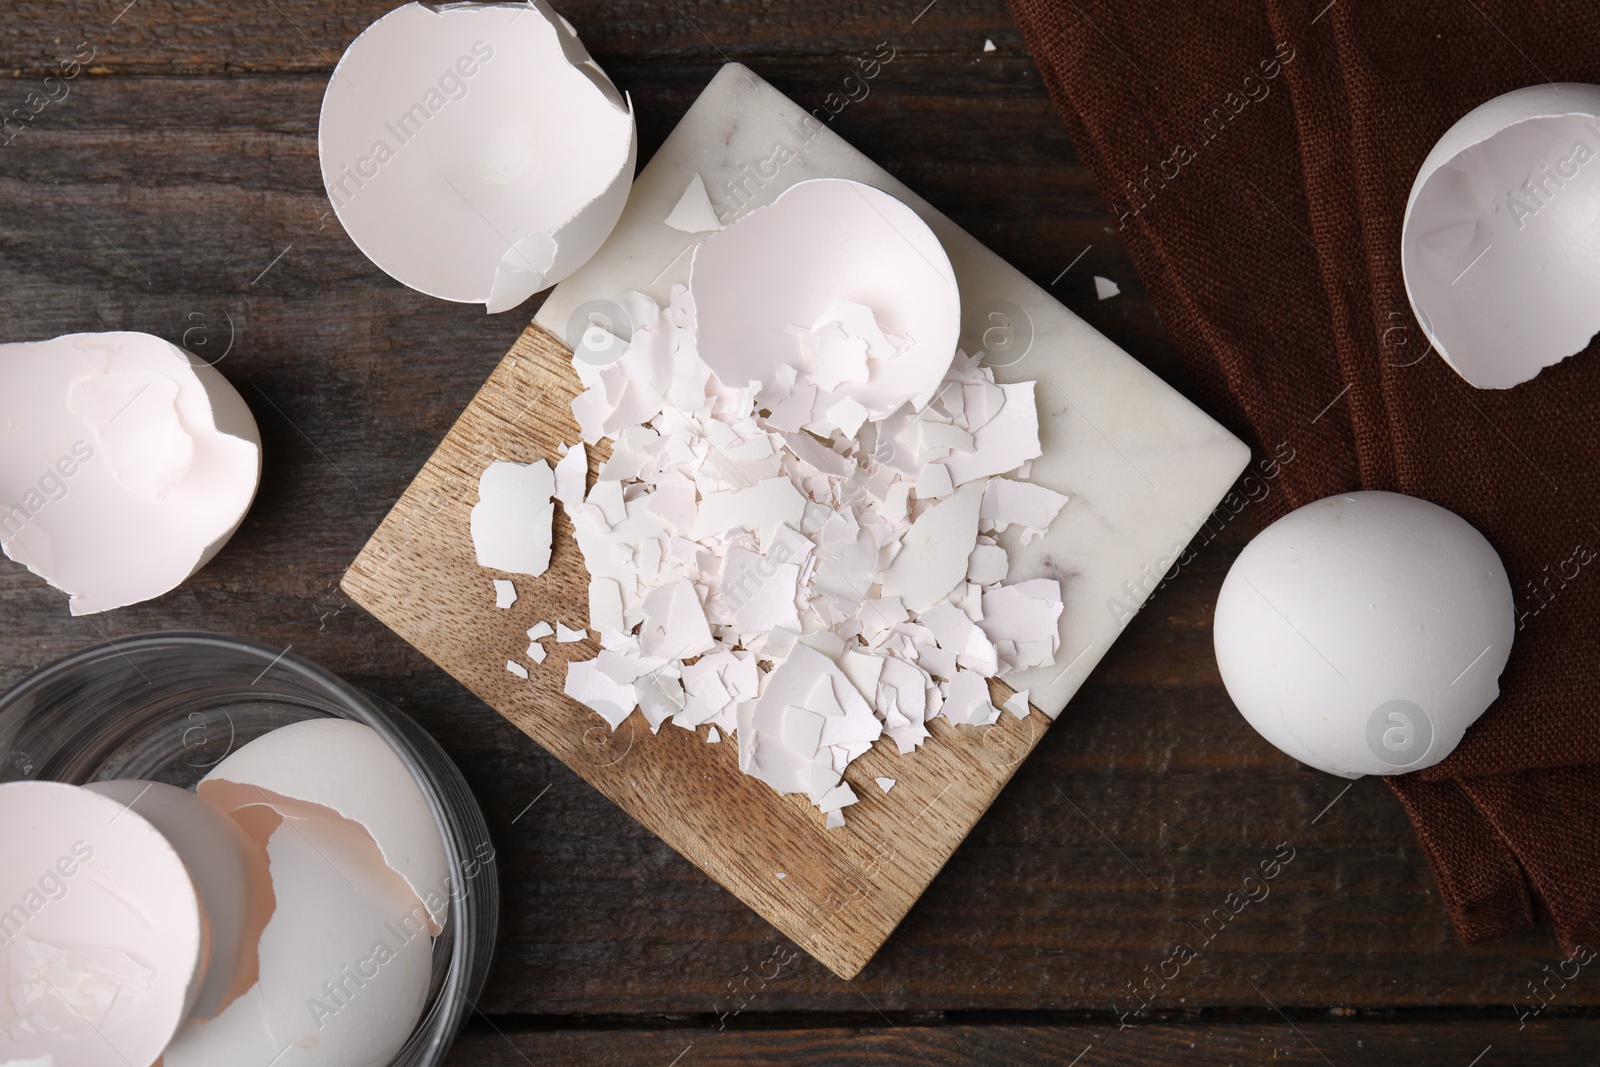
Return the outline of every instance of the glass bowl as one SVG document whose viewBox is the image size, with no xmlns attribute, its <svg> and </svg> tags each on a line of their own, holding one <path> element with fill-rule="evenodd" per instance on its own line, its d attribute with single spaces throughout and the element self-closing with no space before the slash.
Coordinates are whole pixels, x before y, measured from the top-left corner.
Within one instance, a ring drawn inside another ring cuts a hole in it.
<svg viewBox="0 0 1600 1067">
<path fill-rule="evenodd" d="M 434 1067 L 442 1063 L 482 988 L 492 955 L 498 920 L 498 887 L 494 853 L 482 813 L 458 769 L 427 732 L 395 709 L 298 656 L 249 639 L 200 633 L 165 633 L 124 638 L 79 652 L 42 669 L 0 697 L 0 782 L 39 778 L 83 785 L 98 780 L 135 778 L 191 788 L 232 750 L 273 729 L 313 717 L 338 717 L 361 722 L 379 732 L 414 775 L 436 819 L 452 874 L 449 919 L 433 946 L 433 980 L 420 1022 L 389 1067 Z"/>
</svg>

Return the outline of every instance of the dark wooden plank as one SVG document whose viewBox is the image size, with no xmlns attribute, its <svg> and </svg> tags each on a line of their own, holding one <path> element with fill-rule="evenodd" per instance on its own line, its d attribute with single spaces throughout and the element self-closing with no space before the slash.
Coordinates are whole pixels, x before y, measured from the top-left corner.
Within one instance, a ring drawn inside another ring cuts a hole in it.
<svg viewBox="0 0 1600 1067">
<path fill-rule="evenodd" d="M 1036 1025 L 926 1025 L 875 1018 L 869 1024 L 839 1028 L 594 1030 L 539 1030 L 500 1023 L 498 1031 L 478 1022 L 467 1028 L 449 1062 L 480 1067 L 610 1067 L 623 1064 L 662 1067 L 741 1067 L 761 1063 L 814 1067 L 913 1067 L 957 1063 L 974 1067 L 1181 1067 L 1232 1067 L 1249 1064 L 1385 1067 L 1465 1067 L 1498 1063 L 1588 1065 L 1600 1062 L 1600 1020 L 1588 1018 L 1530 1024 L 1519 1032 L 1516 1018 L 1431 1021 L 1314 1020 L 1141 1025 L 1120 1029 L 1114 1024 Z"/>
<path fill-rule="evenodd" d="M 144 329 L 159 334 L 221 353 L 232 321 L 233 347 L 219 365 L 254 406 L 266 440 L 266 479 L 245 527 L 211 567 L 164 600 L 97 618 L 71 620 L 62 599 L 15 565 L 0 561 L 0 686 L 80 646 L 149 629 L 201 628 L 248 633 L 312 657 L 410 712 L 442 741 L 473 783 L 499 844 L 507 904 L 497 966 L 481 1007 L 495 1014 L 715 1013 L 733 1010 L 742 978 L 784 947 L 769 927 L 337 593 L 338 577 L 526 321 L 531 308 L 499 318 L 409 293 L 370 266 L 324 213 L 314 141 L 326 60 L 389 1 L 332 7 L 288 0 L 229 8 L 140 0 L 111 28 L 117 5 L 20 0 L 0 26 L 0 100 L 10 107 L 91 28 L 106 42 L 97 62 L 0 157 L 0 339 L 23 339 L 77 330 Z M 1378 782 L 1361 782 L 1318 819 L 1345 783 L 1300 769 L 1257 739 L 1232 709 L 1214 669 L 1208 621 L 1221 576 L 1251 530 L 1246 509 L 1142 613 L 900 930 L 854 987 L 799 959 L 762 990 L 759 1011 L 862 1011 L 864 995 L 885 1012 L 1069 1010 L 1108 1013 L 1153 969 L 1283 840 L 1297 852 L 1264 901 L 1247 906 L 1154 1000 L 1155 1009 L 1424 1005 L 1520 1004 L 1559 954 L 1544 932 L 1468 949 L 1457 944 L 1403 813 Z M 1160 325 L 997 0 L 942 0 L 912 27 L 913 5 L 824 3 L 785 10 L 728 2 L 683 5 L 721 46 L 808 106 L 820 106 L 847 73 L 840 51 L 888 38 L 903 50 L 835 127 L 1146 363 L 1182 384 Z M 639 107 L 644 153 L 661 141 L 719 61 L 669 5 L 592 2 L 565 6 Z M 786 1048 L 798 1062 L 857 1062 L 834 1033 Z M 1574 982 L 1560 992 L 1561 1005 L 1600 1005 L 1600 982 Z M 1092 296 L 1092 273 L 1117 279 L 1124 295 L 1100 304 Z M 601 1038 L 578 1034 L 572 1046 L 603 1063 Z M 1271 1059 L 1253 1044 L 1238 1061 Z"/>
<path fill-rule="evenodd" d="M 880 40 L 917 52 L 942 52 L 975 64 L 987 36 L 1016 56 L 1023 54 L 1020 36 L 1003 4 L 992 0 L 940 0 L 920 16 L 929 0 L 831 0 L 781 5 L 735 0 L 687 0 L 669 5 L 642 0 L 566 0 L 558 8 L 577 27 L 590 51 L 605 64 L 617 56 L 644 56 L 678 65 L 703 64 L 705 78 L 724 57 L 741 61 L 804 57 L 835 68 L 835 82 L 845 74 L 844 57 L 872 52 Z M 0 68 L 39 74 L 50 70 L 85 41 L 94 49 L 94 65 L 110 71 L 137 73 L 326 73 L 350 40 L 395 4 L 387 0 L 360 0 L 336 5 L 310 0 L 276 0 L 267 4 L 205 5 L 178 0 L 86 0 L 63 5 L 55 0 L 13 0 L 0 40 L 5 50 Z"/>
</svg>

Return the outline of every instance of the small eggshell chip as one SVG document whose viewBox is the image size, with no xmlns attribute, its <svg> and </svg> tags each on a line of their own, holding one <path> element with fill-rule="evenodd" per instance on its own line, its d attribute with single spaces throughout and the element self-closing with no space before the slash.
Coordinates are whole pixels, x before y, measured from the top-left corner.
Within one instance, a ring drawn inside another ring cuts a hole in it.
<svg viewBox="0 0 1600 1067">
<path fill-rule="evenodd" d="M 839 179 L 818 179 L 796 183 L 769 205 L 753 211 L 695 246 L 689 290 L 698 319 L 698 353 L 726 386 L 737 389 L 754 380 L 769 386 L 779 380 L 780 366 L 815 374 L 805 336 L 819 326 L 838 326 L 840 302 L 869 308 L 877 330 L 900 337 L 901 347 L 886 358 L 866 358 L 867 379 L 830 382 L 815 406 L 820 413 L 847 398 L 864 407 L 873 419 L 884 418 L 907 401 L 919 409 L 934 395 L 951 364 L 960 332 L 960 301 L 953 269 L 936 236 L 913 210 L 889 194 L 861 183 Z"/>
<path fill-rule="evenodd" d="M 253 804 L 268 804 L 286 816 L 304 812 L 300 804 L 333 812 L 362 826 L 376 842 L 386 863 L 402 877 L 427 910 L 436 934 L 448 915 L 450 873 L 442 839 L 428 801 L 410 771 L 379 734 L 364 724 L 337 718 L 315 718 L 283 726 L 244 745 L 212 769 L 197 787 L 201 797 L 229 812 Z"/>
<path fill-rule="evenodd" d="M 53 1056 L 54 1067 L 104 1067 L 108 1064 L 155 1062 L 200 994 L 204 948 L 204 918 L 193 881 L 177 851 L 154 826 L 120 802 L 79 787 L 53 782 L 25 781 L 0 785 L 0 826 L 4 827 L 3 859 L 0 863 L 0 1056 L 23 1059 Z"/>
<path fill-rule="evenodd" d="M 697 172 L 692 177 L 680 199 L 664 221 L 667 226 L 691 234 L 720 230 L 723 226 L 710 200 L 702 177 Z"/>
<path fill-rule="evenodd" d="M 129 780 L 95 782 L 84 788 L 111 799 L 150 822 L 177 851 L 196 885 L 210 932 L 210 951 L 203 984 L 191 1016 L 203 1019 L 212 1018 L 257 980 L 256 945 L 274 907 L 268 871 L 259 850 L 232 819 L 194 794 L 163 783 Z"/>
<path fill-rule="evenodd" d="M 358 826 L 338 818 L 287 818 L 269 835 L 266 848 L 277 907 L 260 940 L 260 980 L 213 1021 L 188 1024 L 165 1053 L 164 1067 L 237 1067 L 253 1064 L 293 1067 L 365 1067 L 389 1063 L 413 1030 L 426 1001 L 433 953 L 425 913 L 403 880 L 380 860 L 373 842 Z"/>
<path fill-rule="evenodd" d="M 0 549 L 69 596 L 72 615 L 93 614 L 160 597 L 197 572 L 220 550 L 243 520 L 259 481 L 262 454 L 257 426 L 240 394 L 214 369 L 160 338 L 140 333 L 71 334 L 48 341 L 0 345 Z"/>
<path fill-rule="evenodd" d="M 632 107 L 589 56 L 570 25 L 542 0 L 527 3 L 404 5 L 379 18 L 348 47 L 328 84 L 319 126 L 319 151 L 326 190 L 351 240 L 380 268 L 412 288 L 443 299 L 487 305 L 489 312 L 506 311 L 576 270 L 596 252 L 618 220 L 632 183 L 637 150 Z"/>
<path fill-rule="evenodd" d="M 1214 626 L 1215 649 L 1223 681 L 1245 719 L 1272 744 L 1301 762 L 1344 777 L 1408 772 L 1440 762 L 1456 747 L 1465 731 L 1498 695 L 1498 679 L 1511 650 L 1515 624 L 1512 590 L 1498 555 L 1481 534 L 1453 512 L 1414 497 L 1370 490 L 1325 498 L 1286 515 L 1257 536 L 1234 562 L 1218 596 Z"/>
<path fill-rule="evenodd" d="M 1600 328 L 1600 164 L 1600 86 L 1554 82 L 1516 90 L 1481 104 L 1445 132 L 1423 163 L 1411 190 L 1402 230 L 1402 267 L 1412 310 L 1444 361 L 1477 388 L 1508 388 L 1534 377 L 1540 370 L 1582 350 Z"/>
</svg>

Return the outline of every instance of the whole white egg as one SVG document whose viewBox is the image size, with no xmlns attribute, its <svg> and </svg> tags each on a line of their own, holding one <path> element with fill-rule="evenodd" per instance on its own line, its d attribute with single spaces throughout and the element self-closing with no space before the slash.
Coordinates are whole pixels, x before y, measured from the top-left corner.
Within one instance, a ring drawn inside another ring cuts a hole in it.
<svg viewBox="0 0 1600 1067">
<path fill-rule="evenodd" d="M 1269 742 L 1304 764 L 1344 777 L 1405 772 L 1436 764 L 1454 750 L 1466 730 L 1498 696 L 1498 679 L 1510 653 L 1515 626 L 1512 590 L 1499 555 L 1479 532 L 1455 513 L 1419 498 L 1388 492 L 1362 491 L 1325 498 L 1290 513 L 1259 534 L 1238 557 L 1219 592 L 1214 625 L 1215 651 L 1225 686 L 1244 718 Z"/>
</svg>

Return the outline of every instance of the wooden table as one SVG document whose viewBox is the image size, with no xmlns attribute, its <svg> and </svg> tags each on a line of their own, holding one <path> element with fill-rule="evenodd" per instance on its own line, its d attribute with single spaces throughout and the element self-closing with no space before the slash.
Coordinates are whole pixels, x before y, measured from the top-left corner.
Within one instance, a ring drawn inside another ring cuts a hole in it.
<svg viewBox="0 0 1600 1067">
<path fill-rule="evenodd" d="M 174 628 L 240 632 L 293 648 L 411 713 L 443 743 L 475 787 L 498 846 L 505 905 L 496 968 L 451 1063 L 508 1065 L 915 1064 L 1568 1064 L 1600 1062 L 1600 971 L 1551 985 L 1543 1013 L 1518 1019 L 1562 954 L 1546 930 L 1470 949 L 1458 943 L 1403 811 L 1379 780 L 1348 783 L 1301 768 L 1262 742 L 1234 711 L 1216 673 L 1208 627 L 1219 581 L 1255 527 L 1249 508 L 1209 526 L 1193 564 L 1159 590 L 886 947 L 858 979 L 846 984 L 791 950 L 772 929 L 339 594 L 341 573 L 531 315 L 532 305 L 501 317 L 419 296 L 384 277 L 346 240 L 321 191 L 314 134 L 325 78 L 344 46 L 389 3 L 252 0 L 227 7 L 182 0 L 8 0 L 0 39 L 0 113 L 50 99 L 0 152 L 0 340 L 25 340 L 81 330 L 149 330 L 215 359 L 257 412 L 267 451 L 262 490 L 241 532 L 211 566 L 163 600 L 103 616 L 70 619 L 64 599 L 15 565 L 0 561 L 0 687 L 77 648 L 126 634 Z M 888 42 L 896 57 L 832 122 L 838 131 L 1182 390 L 1184 376 L 1103 204 L 1064 134 L 1001 0 L 811 0 L 574 0 L 561 8 L 638 110 L 644 160 L 725 58 L 741 60 L 804 105 L 820 107 L 853 71 L 848 59 Z M 1293 850 L 1269 894 L 1223 923 L 1204 923 L 1262 860 Z M 1118 281 L 1123 295 L 1098 303 L 1092 275 Z M 87 69 L 67 81 L 44 79 L 93 50 Z M 1149 1011 L 1123 1016 L 1150 975 Z M 1179 942 L 1199 955 L 1175 966 Z"/>
</svg>

